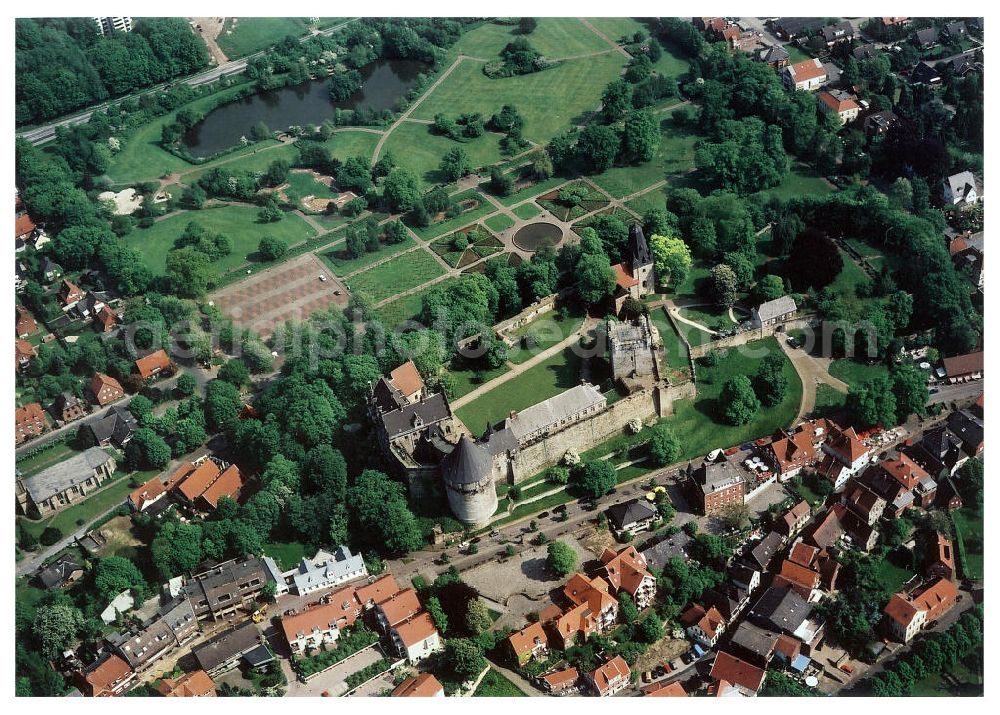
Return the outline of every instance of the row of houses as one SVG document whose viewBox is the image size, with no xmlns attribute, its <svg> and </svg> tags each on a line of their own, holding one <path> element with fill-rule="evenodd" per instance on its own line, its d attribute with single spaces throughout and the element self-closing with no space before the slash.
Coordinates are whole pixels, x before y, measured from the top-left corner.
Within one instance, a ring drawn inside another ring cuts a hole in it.
<svg viewBox="0 0 1000 715">
<path fill-rule="evenodd" d="M 125 501 L 134 512 L 158 513 L 167 507 L 170 498 L 199 512 L 210 513 L 217 509 L 221 498 L 226 497 L 237 500 L 246 483 L 238 467 L 216 457 L 206 455 L 192 462 L 183 463 L 165 479 L 156 477 L 132 491 Z"/>
</svg>

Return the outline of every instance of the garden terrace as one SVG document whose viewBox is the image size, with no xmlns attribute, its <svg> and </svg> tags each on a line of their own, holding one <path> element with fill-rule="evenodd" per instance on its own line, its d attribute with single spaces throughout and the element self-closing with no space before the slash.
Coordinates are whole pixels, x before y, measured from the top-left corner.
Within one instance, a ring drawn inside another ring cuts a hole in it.
<svg viewBox="0 0 1000 715">
<path fill-rule="evenodd" d="M 481 224 L 474 224 L 466 227 L 450 235 L 433 240 L 430 245 L 432 250 L 453 268 L 464 268 L 481 259 L 503 250 L 503 243 Z"/>
</svg>

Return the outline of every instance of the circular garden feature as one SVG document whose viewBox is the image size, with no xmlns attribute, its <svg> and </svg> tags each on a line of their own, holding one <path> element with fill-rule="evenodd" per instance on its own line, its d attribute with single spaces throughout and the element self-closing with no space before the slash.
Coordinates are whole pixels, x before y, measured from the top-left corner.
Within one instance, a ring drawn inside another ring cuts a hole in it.
<svg viewBox="0 0 1000 715">
<path fill-rule="evenodd" d="M 544 245 L 556 246 L 563 239 L 563 231 L 558 225 L 548 222 L 540 221 L 528 224 L 517 230 L 512 239 L 514 244 L 522 250 L 532 252 L 539 250 Z"/>
</svg>

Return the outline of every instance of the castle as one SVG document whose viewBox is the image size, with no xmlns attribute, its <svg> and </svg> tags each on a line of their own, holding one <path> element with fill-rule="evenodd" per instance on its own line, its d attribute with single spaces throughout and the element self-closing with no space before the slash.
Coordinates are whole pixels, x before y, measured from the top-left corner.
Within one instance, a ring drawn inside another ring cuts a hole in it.
<svg viewBox="0 0 1000 715">
<path fill-rule="evenodd" d="M 615 275 L 617 287 L 613 296 L 615 313 L 620 314 L 626 299 L 632 298 L 637 300 L 644 296 L 655 292 L 656 283 L 655 268 L 652 254 L 641 227 L 633 224 L 629 229 L 629 237 L 623 261 L 612 266 Z"/>
</svg>

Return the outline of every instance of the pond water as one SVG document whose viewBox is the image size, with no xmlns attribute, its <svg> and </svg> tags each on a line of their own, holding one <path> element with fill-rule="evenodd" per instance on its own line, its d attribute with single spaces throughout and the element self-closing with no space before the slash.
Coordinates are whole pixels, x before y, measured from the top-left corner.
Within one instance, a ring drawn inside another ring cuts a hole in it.
<svg viewBox="0 0 1000 715">
<path fill-rule="evenodd" d="M 553 246 L 562 241 L 563 231 L 558 225 L 543 221 L 528 224 L 519 229 L 513 236 L 513 241 L 516 246 L 526 251 L 536 251 L 546 244 Z"/>
<path fill-rule="evenodd" d="M 427 64 L 414 60 L 379 60 L 360 69 L 364 84 L 349 99 L 335 103 L 329 98 L 328 79 L 324 78 L 253 95 L 244 99 L 224 104 L 213 110 L 183 137 L 182 142 L 194 158 L 208 157 L 237 145 L 255 123 L 263 121 L 271 130 L 280 131 L 294 125 L 318 124 L 332 116 L 334 108 L 354 109 L 363 108 L 378 110 L 393 109 L 415 83 L 419 74 L 428 68 Z"/>
</svg>

